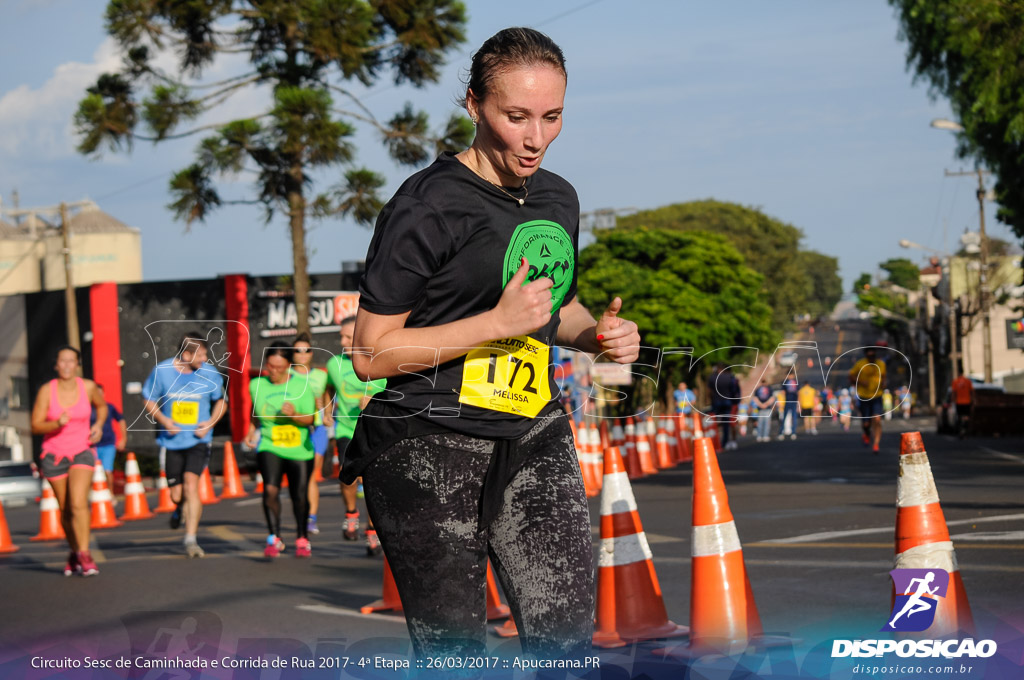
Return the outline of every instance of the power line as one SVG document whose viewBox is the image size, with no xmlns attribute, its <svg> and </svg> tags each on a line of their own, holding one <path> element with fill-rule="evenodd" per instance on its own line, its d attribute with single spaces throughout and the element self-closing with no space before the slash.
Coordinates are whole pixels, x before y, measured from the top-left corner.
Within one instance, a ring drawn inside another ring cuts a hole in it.
<svg viewBox="0 0 1024 680">
<path fill-rule="evenodd" d="M 172 171 L 166 171 L 157 175 L 133 184 L 121 188 L 98 197 L 94 200 L 99 201 L 139 187 L 149 184 L 159 179 L 167 177 Z"/>
</svg>

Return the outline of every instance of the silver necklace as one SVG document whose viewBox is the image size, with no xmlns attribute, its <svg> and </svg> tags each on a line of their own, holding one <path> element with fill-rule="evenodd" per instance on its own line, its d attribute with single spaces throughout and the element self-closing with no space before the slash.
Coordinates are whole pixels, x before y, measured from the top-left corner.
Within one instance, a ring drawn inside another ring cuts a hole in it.
<svg viewBox="0 0 1024 680">
<path fill-rule="evenodd" d="M 526 185 L 526 180 L 524 177 L 523 183 L 520 188 L 525 192 L 522 198 L 517 197 L 508 191 L 502 186 L 488 180 L 487 181 L 500 191 L 515 201 L 521 206 L 525 205 L 525 201 L 528 197 L 528 189 Z"/>
</svg>

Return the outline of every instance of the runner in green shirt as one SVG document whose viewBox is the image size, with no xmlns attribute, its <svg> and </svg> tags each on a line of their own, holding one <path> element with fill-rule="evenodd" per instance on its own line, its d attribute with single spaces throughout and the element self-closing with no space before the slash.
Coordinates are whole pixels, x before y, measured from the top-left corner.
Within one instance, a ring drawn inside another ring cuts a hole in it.
<svg viewBox="0 0 1024 680">
<path fill-rule="evenodd" d="M 329 360 L 326 367 L 329 384 L 333 390 L 335 407 L 333 418 L 336 450 L 340 461 L 344 460 L 345 450 L 350 442 L 360 413 L 372 396 L 385 388 L 386 380 L 381 379 L 367 383 L 362 381 L 356 376 L 349 354 L 353 347 L 354 316 L 342 320 L 340 334 L 342 353 Z M 357 487 L 359 482 L 348 484 L 340 482 L 341 490 L 346 507 L 346 518 L 343 535 L 346 540 L 358 539 L 359 515 L 357 504 Z M 381 553 L 379 541 L 370 521 L 366 533 L 367 555 L 374 556 Z"/>
<path fill-rule="evenodd" d="M 328 432 L 323 421 L 323 413 L 325 405 L 325 392 L 327 384 L 327 374 L 325 369 L 313 367 L 313 349 L 310 335 L 304 332 L 298 335 L 293 342 L 293 361 L 292 370 L 297 376 L 308 380 L 316 400 L 316 411 L 311 436 L 314 453 L 314 465 L 308 488 L 309 514 L 307 525 L 308 534 L 319 534 L 317 520 L 320 494 L 318 482 L 330 476 L 330 460 L 324 468 L 325 453 L 328 447 Z M 319 477 L 316 471 L 320 471 Z"/>
<path fill-rule="evenodd" d="M 274 342 L 267 351 L 264 360 L 266 375 L 255 378 L 249 383 L 253 404 L 253 420 L 245 442 L 252 447 L 258 444 L 257 459 L 264 484 L 263 505 L 269 533 L 264 555 L 276 558 L 285 547 L 280 537 L 280 505 L 279 492 L 282 476 L 287 475 L 296 523 L 295 557 L 311 557 L 307 528 L 309 508 L 307 494 L 314 458 L 309 428 L 313 423 L 316 409 L 314 392 L 306 378 L 290 371 L 292 352 L 286 343 Z"/>
</svg>

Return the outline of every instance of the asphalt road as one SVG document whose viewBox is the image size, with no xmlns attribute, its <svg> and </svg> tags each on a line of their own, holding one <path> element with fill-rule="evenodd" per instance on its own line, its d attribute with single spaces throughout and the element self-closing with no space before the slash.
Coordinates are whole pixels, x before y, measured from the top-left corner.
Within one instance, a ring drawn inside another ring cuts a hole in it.
<svg viewBox="0 0 1024 680">
<path fill-rule="evenodd" d="M 60 573 L 66 553 L 61 542 L 30 542 L 40 523 L 35 506 L 8 508 L 5 514 L 18 552 L 0 556 L 3 610 L 0 622 L 0 677 L 72 677 L 46 671 L 21 673 L 32 658 L 96 657 L 113 659 L 141 652 L 172 654 L 182 639 L 193 650 L 201 639 L 206 653 L 248 658 L 267 652 L 318 658 L 390 650 L 398 659 L 409 658 L 408 636 L 401 614 L 359 614 L 359 607 L 381 597 L 382 559 L 366 557 L 364 544 L 341 541 L 342 507 L 336 486 L 324 483 L 320 535 L 313 539 L 313 559 L 299 560 L 288 554 L 271 562 L 261 557 L 265 529 L 257 496 L 205 507 L 200 538 L 208 557 L 190 561 L 182 555 L 180 532 L 170 531 L 165 515 L 93 533 L 93 549 L 102 573 L 94 578 L 64 578 Z M 889 614 L 899 432 L 921 429 L 980 637 L 1004 631 L 1013 620 L 1021 631 L 1020 611 L 1024 605 L 1024 448 L 1020 439 L 960 440 L 934 434 L 930 420 L 886 421 L 881 455 L 872 455 L 855 432 L 845 433 L 830 422 L 819 427 L 820 435 L 759 444 L 748 433 L 737 450 L 720 454 L 720 463 L 764 628 L 811 644 L 834 636 L 875 636 Z M 683 624 L 689 622 L 691 470 L 686 464 L 632 484 L 670 620 Z M 321 676 L 293 667 L 287 672 L 235 670 L 230 677 L 339 677 L 339 671 L 326 669 Z M 644 643 L 629 650 L 632 660 L 647 659 L 659 643 Z M 515 655 L 518 643 L 492 637 L 495 649 Z M 393 671 L 358 669 L 354 677 L 396 677 Z M 591 500 L 596 546 L 600 502 Z M 80 677 L 126 677 L 100 670 Z M 608 652 L 601 659 L 621 658 L 621 652 Z M 627 671 L 601 677 L 632 677 Z M 145 677 L 137 667 L 128 677 Z M 285 514 L 285 533 L 293 520 Z"/>
</svg>

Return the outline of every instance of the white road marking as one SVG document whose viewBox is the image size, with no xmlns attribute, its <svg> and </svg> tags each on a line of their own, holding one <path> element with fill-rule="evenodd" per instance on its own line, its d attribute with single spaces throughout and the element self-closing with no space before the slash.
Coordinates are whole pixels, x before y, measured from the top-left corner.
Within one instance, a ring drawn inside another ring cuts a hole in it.
<svg viewBox="0 0 1024 680">
<path fill-rule="evenodd" d="M 1024 539 L 1024 531 L 1006 531 L 1002 532 L 983 532 L 968 534 L 962 534 L 952 535 L 950 539 L 957 540 L 982 541 L 1003 541 L 1020 540 Z"/>
<path fill-rule="evenodd" d="M 987 447 L 978 447 L 979 449 L 996 457 L 1018 463 L 1024 464 L 1024 457 L 991 449 Z"/>
<path fill-rule="evenodd" d="M 385 621 L 402 625 L 403 627 L 407 625 L 405 617 L 383 615 L 374 613 L 364 614 L 359 611 L 325 605 L 297 605 L 296 609 L 309 612 L 357 618 L 362 619 L 368 619 L 380 621 Z"/>
<path fill-rule="evenodd" d="M 844 537 L 893 532 L 893 526 L 889 526 L 830 532 L 822 532 L 778 539 L 770 539 L 758 541 L 762 543 L 798 543 L 818 541 Z M 1024 513 L 1020 514 L 1004 515 L 947 521 L 947 526 L 967 525 L 988 522 L 1024 520 Z"/>
</svg>

